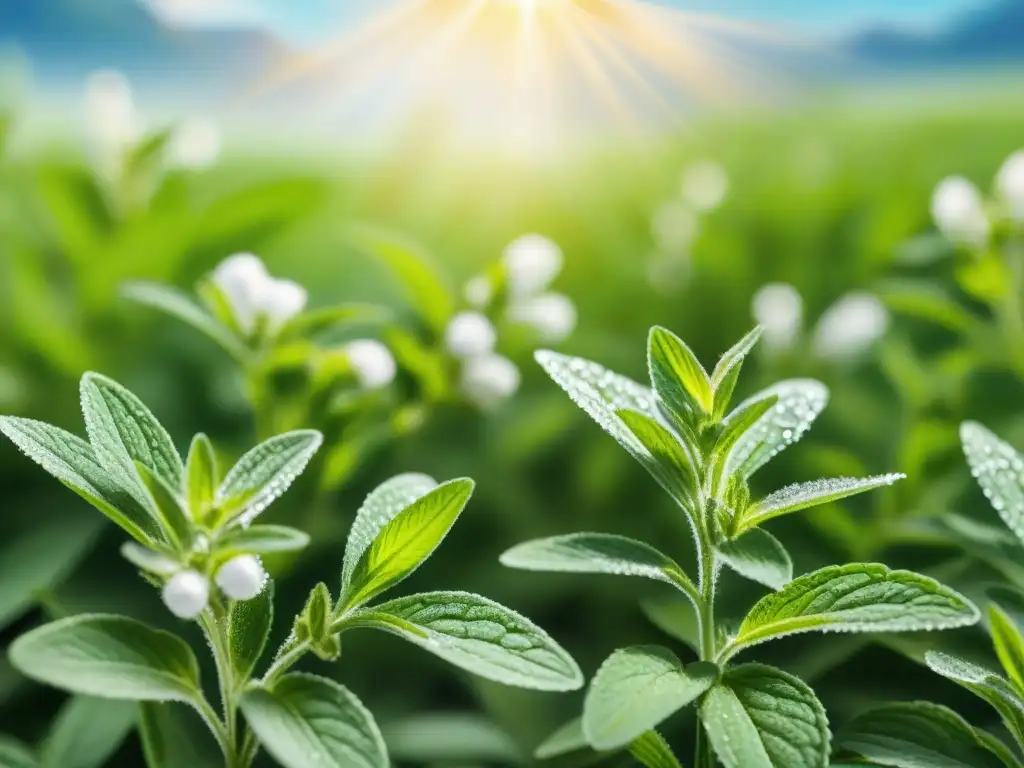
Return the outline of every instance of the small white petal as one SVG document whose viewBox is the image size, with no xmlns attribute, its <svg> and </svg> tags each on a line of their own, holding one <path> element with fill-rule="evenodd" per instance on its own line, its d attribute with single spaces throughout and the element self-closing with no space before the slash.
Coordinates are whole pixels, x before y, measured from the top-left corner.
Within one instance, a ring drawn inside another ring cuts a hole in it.
<svg viewBox="0 0 1024 768">
<path fill-rule="evenodd" d="M 685 202 L 678 200 L 662 203 L 652 214 L 650 226 L 653 239 L 660 250 L 671 255 L 682 255 L 687 251 L 696 239 L 700 230 L 699 218 L 693 209 Z"/>
<path fill-rule="evenodd" d="M 388 386 L 395 378 L 397 371 L 397 364 L 390 350 L 382 342 L 372 339 L 363 339 L 349 342 L 344 348 L 357 380 L 362 388 L 369 390 L 379 389 Z"/>
<path fill-rule="evenodd" d="M 267 319 L 269 328 L 272 332 L 278 329 L 286 322 L 304 309 L 308 299 L 308 294 L 305 288 L 292 280 L 275 279 L 271 278 L 267 281 L 260 305 L 261 314 Z"/>
<path fill-rule="evenodd" d="M 185 570 L 177 573 L 168 580 L 162 591 L 163 602 L 174 615 L 182 619 L 192 619 L 204 610 L 208 604 L 210 587 L 206 578 L 201 574 L 193 570 Z"/>
<path fill-rule="evenodd" d="M 1019 150 L 1011 155 L 1004 163 L 998 174 L 996 183 L 999 194 L 1008 207 L 1010 216 L 1016 223 L 1024 223 L 1024 150 Z"/>
<path fill-rule="evenodd" d="M 765 348 L 772 352 L 780 352 L 790 349 L 796 341 L 802 327 L 803 315 L 803 300 L 795 287 L 786 283 L 770 283 L 761 287 L 752 298 L 751 309 L 754 320 L 763 328 L 763 343 Z"/>
<path fill-rule="evenodd" d="M 823 359 L 848 359 L 861 354 L 883 335 L 888 328 L 890 318 L 886 308 L 876 296 L 866 293 L 850 293 L 836 301 L 821 317 L 815 330 L 813 342 L 814 352 Z"/>
<path fill-rule="evenodd" d="M 262 261 L 255 255 L 248 253 L 240 253 L 227 258 L 217 266 L 211 277 L 212 282 L 224 293 L 234 312 L 236 321 L 244 333 L 252 333 L 262 309 L 271 279 Z"/>
<path fill-rule="evenodd" d="M 563 255 L 559 246 L 549 239 L 539 234 L 527 234 L 516 239 L 505 248 L 502 258 L 508 281 L 508 293 L 516 298 L 537 293 L 548 287 L 561 271 L 563 264 Z"/>
<path fill-rule="evenodd" d="M 497 341 L 497 333 L 491 321 L 482 313 L 474 311 L 467 311 L 459 314 L 452 318 L 445 331 L 445 344 L 449 352 L 456 357 L 463 358 L 481 355 L 492 351 Z"/>
<path fill-rule="evenodd" d="M 464 286 L 463 293 L 465 300 L 472 306 L 478 309 L 483 309 L 488 305 L 493 297 L 493 287 L 490 279 L 486 276 L 481 275 L 470 279 Z"/>
<path fill-rule="evenodd" d="M 720 164 L 712 161 L 702 161 L 691 166 L 684 172 L 681 186 L 682 196 L 691 205 L 700 212 L 708 212 L 720 206 L 728 193 L 729 181 L 726 171 Z"/>
<path fill-rule="evenodd" d="M 523 299 L 511 304 L 508 311 L 511 321 L 531 326 L 542 341 L 549 343 L 558 343 L 569 337 L 575 329 L 577 322 L 577 310 L 571 299 L 563 294 L 551 292 L 537 296 Z"/>
<path fill-rule="evenodd" d="M 222 565 L 215 574 L 215 580 L 218 586 L 227 597 L 237 600 L 249 600 L 260 594 L 266 581 L 266 573 L 257 557 L 249 554 L 235 556 Z"/>
<path fill-rule="evenodd" d="M 175 131 L 169 147 L 169 155 L 172 162 L 181 167 L 196 169 L 201 169 L 211 166 L 219 157 L 221 146 L 221 137 L 217 125 L 211 121 L 202 119 L 193 119 L 185 122 Z"/>
<path fill-rule="evenodd" d="M 519 370 L 511 360 L 497 354 L 490 354 L 465 360 L 462 372 L 460 387 L 465 398 L 471 403 L 483 409 L 493 408 L 516 393 L 519 387 L 521 378 Z"/>
<path fill-rule="evenodd" d="M 949 177 L 941 182 L 934 191 L 931 203 L 932 218 L 940 232 L 954 243 L 979 248 L 987 243 L 990 232 L 990 223 L 986 214 L 981 194 L 975 185 L 963 177 Z"/>
</svg>

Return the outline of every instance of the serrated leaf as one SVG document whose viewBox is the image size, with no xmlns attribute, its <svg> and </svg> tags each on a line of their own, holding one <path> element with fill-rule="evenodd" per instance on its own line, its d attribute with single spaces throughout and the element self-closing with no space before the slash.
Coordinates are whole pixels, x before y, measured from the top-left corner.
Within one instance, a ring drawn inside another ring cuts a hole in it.
<svg viewBox="0 0 1024 768">
<path fill-rule="evenodd" d="M 1019 692 L 1024 696 L 1024 641 L 1019 630 L 1007 614 L 995 604 L 988 607 L 989 630 L 992 636 L 994 647 L 1000 662 L 1007 676 L 1016 686 Z"/>
<path fill-rule="evenodd" d="M 474 674 L 503 684 L 538 690 L 559 691 L 577 690 L 583 683 L 583 676 L 573 658 L 543 630 L 525 617 L 502 605 L 481 596 L 463 592 L 432 592 L 396 599 L 359 612 L 344 620 L 341 626 L 366 626 L 395 634 Z"/>
<path fill-rule="evenodd" d="M 719 676 L 719 668 L 713 664 L 699 661 L 684 667 L 672 652 L 659 646 L 638 646 L 615 651 L 600 667 L 591 682 L 584 701 L 583 730 L 588 742 L 597 750 L 608 750 L 624 747 L 697 698 L 711 687 Z"/>
<path fill-rule="evenodd" d="M 263 524 L 255 524 L 248 527 L 235 526 L 228 529 L 217 539 L 216 546 L 219 554 L 223 553 L 226 558 L 238 553 L 269 554 L 267 553 L 294 551 L 305 548 L 310 542 L 310 536 L 302 531 L 287 526 Z"/>
<path fill-rule="evenodd" d="M 686 644 L 699 654 L 700 638 L 699 619 L 693 602 L 676 594 L 672 594 L 663 597 L 641 600 L 641 609 L 648 620 L 668 635 Z"/>
<path fill-rule="evenodd" d="M 178 551 L 185 552 L 191 550 L 193 530 L 192 523 L 175 492 L 158 476 L 140 462 L 135 461 L 136 470 L 141 481 L 151 500 L 151 505 L 156 513 L 166 540 L 172 544 Z"/>
<path fill-rule="evenodd" d="M 41 765 L 45 768 L 99 768 L 105 765 L 134 728 L 138 713 L 138 705 L 130 701 L 113 701 L 84 696 L 76 696 L 68 699 L 58 714 L 41 747 Z"/>
<path fill-rule="evenodd" d="M 386 747 L 380 732 L 370 713 L 352 693 L 334 681 L 308 674 L 291 673 L 280 678 L 271 689 L 257 687 L 247 690 L 241 698 L 240 706 L 246 720 L 267 752 L 285 768 L 308 768 L 311 764 L 328 768 L 386 768 L 389 764 Z"/>
<path fill-rule="evenodd" d="M 744 664 L 727 671 L 722 681 L 708 691 L 701 703 L 701 721 L 718 758 L 726 768 L 823 768 L 828 765 L 830 749 L 830 734 L 824 709 L 811 689 L 796 677 L 777 669 L 759 664 Z"/>
<path fill-rule="evenodd" d="M 995 434 L 976 422 L 963 422 L 960 431 L 964 452 L 972 473 L 990 503 L 1013 533 L 1024 543 L 1024 464 L 1024 459 L 1012 446 L 998 438 Z"/>
<path fill-rule="evenodd" d="M 112 699 L 191 702 L 198 693 L 198 664 L 189 646 L 176 636 L 124 617 L 86 614 L 59 620 L 33 630 L 19 637 L 10 647 L 9 656 L 12 663 L 22 673 L 35 680 L 74 693 Z"/>
<path fill-rule="evenodd" d="M 96 457 L 89 443 L 72 434 L 46 423 L 17 417 L 0 417 L 0 429 L 22 452 L 61 482 L 99 510 L 140 543 L 151 544 L 161 537 L 156 522 L 140 504 L 113 481 Z"/>
<path fill-rule="evenodd" d="M 538 760 L 546 760 L 565 755 L 582 750 L 587 750 L 591 748 L 583 732 L 582 723 L 582 717 L 576 717 L 561 726 L 543 741 L 534 751 L 534 757 Z"/>
<path fill-rule="evenodd" d="M 183 487 L 184 466 L 169 434 L 143 402 L 126 388 L 111 379 L 96 373 L 86 373 L 82 378 L 80 387 L 83 412 L 89 436 L 98 460 L 113 473 L 123 471 L 128 478 L 135 474 L 134 462 L 141 463 L 177 492 Z"/>
<path fill-rule="evenodd" d="M 775 590 L 780 590 L 793 579 L 793 563 L 788 553 L 780 542 L 766 531 L 755 529 L 746 532 L 737 538 L 725 541 L 716 547 L 719 556 L 729 567 L 741 575 Z"/>
<path fill-rule="evenodd" d="M 242 456 L 225 477 L 215 496 L 215 505 L 219 508 L 228 507 L 232 517 L 243 525 L 247 525 L 290 487 L 322 444 L 322 434 L 313 430 L 298 430 L 273 437 L 261 443 Z"/>
<path fill-rule="evenodd" d="M 635 411 L 655 420 L 659 419 L 657 399 L 651 390 L 596 363 L 580 358 L 570 357 L 546 350 L 535 352 L 535 358 L 553 380 L 569 395 L 571 399 L 643 466 L 667 493 L 676 497 L 676 473 L 666 474 L 661 465 L 644 445 L 623 422 L 616 412 L 623 410 Z M 691 526 L 697 525 L 687 510 Z"/>
<path fill-rule="evenodd" d="M 682 768 L 678 760 L 665 740 L 658 732 L 652 730 L 640 736 L 631 743 L 629 749 L 630 754 L 646 768 Z"/>
<path fill-rule="evenodd" d="M 195 328 L 219 345 L 237 361 L 244 362 L 250 357 L 250 352 L 232 331 L 212 317 L 183 292 L 165 285 L 138 282 L 126 285 L 122 292 L 125 297 L 135 302 L 155 308 L 180 320 Z"/>
<path fill-rule="evenodd" d="M 662 401 L 681 423 L 689 423 L 694 413 L 711 413 L 714 402 L 714 394 L 709 376 L 690 348 L 676 335 L 664 328 L 655 326 L 650 332 L 648 342 L 648 360 L 651 382 L 654 390 Z"/>
<path fill-rule="evenodd" d="M 139 731 L 145 757 L 148 768 L 222 768 L 224 760 L 210 731 L 192 709 L 183 705 L 174 703 L 142 702 L 139 706 Z"/>
<path fill-rule="evenodd" d="M 197 520 L 203 520 L 212 507 L 217 487 L 220 481 L 215 452 L 209 438 L 201 432 L 193 437 L 186 463 L 185 478 L 185 496 L 190 516 Z"/>
<path fill-rule="evenodd" d="M 763 597 L 750 611 L 742 623 L 732 645 L 733 652 L 773 639 L 802 632 L 889 632 L 934 631 L 973 625 L 980 617 L 977 608 L 960 594 L 923 575 L 908 571 L 892 570 L 882 564 L 849 564 L 841 566 L 830 566 L 797 578 L 780 591 Z"/>
<path fill-rule="evenodd" d="M 472 495 L 474 488 L 473 480 L 465 478 L 446 482 L 418 499 L 383 526 L 370 546 L 362 555 L 352 572 L 351 580 L 341 599 L 345 608 L 357 607 L 408 577 L 434 552 L 456 521 Z"/>
<path fill-rule="evenodd" d="M 896 702 L 879 707 L 856 717 L 844 726 L 837 739 L 837 746 L 845 753 L 851 753 L 871 761 L 874 764 L 898 768 L 1014 768 L 1017 763 L 1004 763 L 988 746 L 977 730 L 948 708 L 928 702 Z"/>
<path fill-rule="evenodd" d="M 760 501 L 744 510 L 737 518 L 735 531 L 740 532 L 754 528 L 774 518 L 812 507 L 833 502 L 875 489 L 891 485 L 907 476 L 900 473 L 893 473 L 865 478 L 828 478 L 791 485 L 774 492 Z"/>
<path fill-rule="evenodd" d="M 987 669 L 960 658 L 939 652 L 930 651 L 925 654 L 925 662 L 929 669 L 971 691 L 985 701 L 999 713 L 1019 745 L 1024 737 L 1024 700 L 1006 679 Z"/>
<path fill-rule="evenodd" d="M 588 573 L 643 577 L 672 584 L 694 600 L 697 591 L 691 580 L 675 561 L 645 543 L 617 535 L 597 533 L 579 533 L 534 540 L 517 545 L 501 555 L 500 562 L 505 566 L 530 571 Z"/>
<path fill-rule="evenodd" d="M 274 589 L 273 582 L 268 580 L 260 594 L 250 600 L 236 600 L 231 603 L 227 621 L 227 634 L 231 662 L 238 680 L 246 680 L 250 678 L 264 651 L 273 623 L 273 601 Z"/>
<path fill-rule="evenodd" d="M 418 473 L 406 473 L 394 477 L 384 482 L 369 494 L 357 512 L 349 533 L 344 556 L 342 575 L 342 587 L 346 587 L 350 583 L 353 570 L 365 551 L 369 548 L 383 527 L 397 515 L 423 496 L 438 487 L 437 481 L 426 475 Z"/>
<path fill-rule="evenodd" d="M 778 401 L 739 438 L 729 453 L 725 463 L 724 476 L 729 477 L 737 474 L 745 478 L 750 476 L 777 454 L 800 439 L 827 404 L 829 393 L 824 384 L 811 379 L 794 379 L 779 382 L 756 394 L 736 407 L 734 413 L 740 413 L 751 403 L 772 395 L 778 396 Z"/>
<path fill-rule="evenodd" d="M 639 412 L 624 409 L 616 411 L 616 415 L 644 447 L 657 465 L 658 476 L 662 479 L 663 485 L 680 504 L 687 507 L 693 504 L 697 486 L 693 468 L 694 461 L 687 448 L 673 433 L 654 419 Z"/>
</svg>

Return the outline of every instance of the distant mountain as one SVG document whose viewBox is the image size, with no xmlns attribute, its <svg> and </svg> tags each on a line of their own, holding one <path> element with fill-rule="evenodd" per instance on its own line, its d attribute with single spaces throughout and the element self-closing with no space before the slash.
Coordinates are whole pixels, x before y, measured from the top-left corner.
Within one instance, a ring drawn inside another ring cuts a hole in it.
<svg viewBox="0 0 1024 768">
<path fill-rule="evenodd" d="M 888 29 L 876 29 L 861 33 L 849 43 L 848 52 L 861 61 L 883 65 L 932 66 L 974 64 L 991 64 L 1016 61 L 1024 62 L 1024 0 L 995 0 L 983 8 L 966 13 L 941 32 L 929 35 L 907 33 Z"/>
<path fill-rule="evenodd" d="M 256 29 L 172 30 L 165 27 L 135 0 L 0 0 L 0 43 L 14 43 L 29 56 L 36 79 L 45 85 L 79 82 L 93 69 L 108 67 L 122 70 L 132 81 L 180 89 L 187 86 L 208 95 L 228 89 L 241 78 L 254 77 L 287 54 L 284 45 L 265 31 Z"/>
</svg>

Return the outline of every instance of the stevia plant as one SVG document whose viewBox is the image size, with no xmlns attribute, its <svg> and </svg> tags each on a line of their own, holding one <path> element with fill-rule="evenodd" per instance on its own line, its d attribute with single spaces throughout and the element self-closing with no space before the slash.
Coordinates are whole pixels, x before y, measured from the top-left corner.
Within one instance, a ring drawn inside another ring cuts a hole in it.
<svg viewBox="0 0 1024 768">
<path fill-rule="evenodd" d="M 141 702 L 140 731 L 149 765 L 186 764 L 181 754 L 169 761 L 167 752 L 192 746 L 178 735 L 170 703 L 193 708 L 215 738 L 228 768 L 250 767 L 262 746 L 283 767 L 306 768 L 311 765 L 379 767 L 388 765 L 387 749 L 372 716 L 353 693 L 329 678 L 291 671 L 309 652 L 326 661 L 340 658 L 340 637 L 350 629 L 375 629 L 397 635 L 464 670 L 505 684 L 546 691 L 574 690 L 584 683 L 577 664 L 550 636 L 523 616 L 482 596 L 463 592 L 428 592 L 377 602 L 381 596 L 416 570 L 437 548 L 468 502 L 475 486 L 468 478 L 439 483 L 422 474 L 402 474 L 373 490 L 355 516 L 344 553 L 338 591 L 321 582 L 314 587 L 282 646 L 257 675 L 273 625 L 273 586 L 258 557 L 263 554 L 304 548 L 309 537 L 294 528 L 256 523 L 257 516 L 286 491 L 321 446 L 322 434 L 308 429 L 273 436 L 243 455 L 222 478 L 209 439 L 197 434 L 183 462 L 165 428 L 136 396 L 109 378 L 87 373 L 81 381 L 81 400 L 89 441 L 42 422 L 16 417 L 0 418 L 0 430 L 34 461 L 113 521 L 130 537 L 121 552 L 160 593 L 166 606 L 179 620 L 196 622 L 205 636 L 216 671 L 220 708 L 215 708 L 201 685 L 198 659 L 182 637 L 124 616 L 92 614 L 67 616 L 27 632 L 8 651 L 13 666 L 28 677 L 78 695 Z"/>
<path fill-rule="evenodd" d="M 609 533 L 577 533 L 527 542 L 509 550 L 500 558 L 505 565 L 526 570 L 615 574 L 649 578 L 674 586 L 693 608 L 695 631 L 690 634 L 679 622 L 669 627 L 690 644 L 697 658 L 687 665 L 669 648 L 648 645 L 617 650 L 602 664 L 587 689 L 581 720 L 569 724 L 538 749 L 539 757 L 552 757 L 587 745 L 600 752 L 627 749 L 648 766 L 679 765 L 655 729 L 684 706 L 696 704 L 698 723 L 694 766 L 709 768 L 720 762 L 728 768 L 821 768 L 829 764 L 831 739 L 826 713 L 810 687 L 786 671 L 758 663 L 735 663 L 736 657 L 759 644 L 801 632 L 904 632 L 949 629 L 977 623 L 980 613 L 964 596 L 924 575 L 870 563 L 836 565 L 793 578 L 793 565 L 783 545 L 761 526 L 777 517 L 894 483 L 900 475 L 820 480 L 789 486 L 758 500 L 751 500 L 749 478 L 776 454 L 799 439 L 826 405 L 828 393 L 822 383 L 800 379 L 781 382 L 729 409 L 744 357 L 758 341 L 760 329 L 753 330 L 724 355 L 709 375 L 684 342 L 662 327 L 650 331 L 648 350 L 650 389 L 587 360 L 542 351 L 536 359 L 560 387 L 650 473 L 675 502 L 696 546 L 696 579 L 674 559 L 647 544 Z M 716 586 L 723 566 L 772 590 L 752 607 L 734 631 L 716 618 Z"/>
</svg>

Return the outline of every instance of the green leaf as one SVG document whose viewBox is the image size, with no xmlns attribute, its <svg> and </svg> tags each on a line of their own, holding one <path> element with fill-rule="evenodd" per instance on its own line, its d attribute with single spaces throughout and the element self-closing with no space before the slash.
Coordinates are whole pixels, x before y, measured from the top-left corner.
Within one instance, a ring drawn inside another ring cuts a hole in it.
<svg viewBox="0 0 1024 768">
<path fill-rule="evenodd" d="M 305 468 L 322 443 L 323 435 L 315 430 L 298 430 L 273 437 L 261 443 L 242 456 L 226 476 L 217 491 L 214 502 L 217 508 L 226 508 L 243 526 L 248 524 L 288 489 Z"/>
<path fill-rule="evenodd" d="M 645 448 L 656 464 L 648 470 L 656 473 L 663 485 L 682 506 L 689 507 L 694 503 L 698 485 L 693 470 L 694 462 L 685 445 L 669 430 L 647 415 L 634 411 L 623 409 L 615 413 Z"/>
<path fill-rule="evenodd" d="M 998 438 L 995 434 L 976 422 L 964 422 L 959 430 L 966 458 L 973 474 L 990 503 L 1013 533 L 1024 543 L 1024 480 L 1024 459 L 1012 446 Z"/>
<path fill-rule="evenodd" d="M 129 701 L 110 701 L 87 696 L 76 696 L 69 699 L 61 709 L 41 748 L 41 763 L 44 768 L 99 768 L 105 765 L 135 727 L 138 711 L 137 703 Z"/>
<path fill-rule="evenodd" d="M 711 374 L 711 385 L 715 393 L 715 404 L 716 410 L 720 407 L 724 410 L 727 406 L 731 390 L 727 392 L 721 392 L 722 384 L 729 378 L 734 378 L 733 372 L 739 368 L 748 354 L 758 342 L 762 336 L 763 330 L 759 325 L 750 331 L 734 345 L 722 355 Z M 721 393 L 726 395 L 724 403 L 720 397 Z"/>
<path fill-rule="evenodd" d="M 137 471 L 156 511 L 167 541 L 171 542 L 179 552 L 188 552 L 192 547 L 193 525 L 178 497 L 164 481 L 140 462 L 135 462 Z"/>
<path fill-rule="evenodd" d="M 329 588 L 321 581 L 311 591 L 302 611 L 296 618 L 293 625 L 293 633 L 297 641 L 307 643 L 317 656 L 325 660 L 335 660 L 340 653 L 340 644 L 337 630 L 332 626 L 333 616 L 333 601 Z"/>
<path fill-rule="evenodd" d="M 528 619 L 498 603 L 478 595 L 461 592 L 432 592 L 401 598 L 361 611 L 342 621 L 336 629 L 361 626 L 379 629 L 397 635 L 474 674 L 503 684 L 539 690 L 558 691 L 576 690 L 583 685 L 583 677 L 575 661 L 543 630 Z"/>
<path fill-rule="evenodd" d="M 675 561 L 645 543 L 617 535 L 597 533 L 579 533 L 534 540 L 517 545 L 501 555 L 500 561 L 504 566 L 532 571 L 607 574 L 643 577 L 671 584 L 684 592 L 691 600 L 696 600 L 697 590 L 690 579 Z"/>
<path fill-rule="evenodd" d="M 255 524 L 248 527 L 234 526 L 228 529 L 217 539 L 216 546 L 219 553 L 224 552 L 226 558 L 236 553 L 249 553 L 262 554 L 301 550 L 310 544 L 310 536 L 302 531 L 287 526 L 275 525 Z"/>
<path fill-rule="evenodd" d="M 742 404 L 722 422 L 722 430 L 711 453 L 711 462 L 713 469 L 713 488 L 718 490 L 727 465 L 727 460 L 736 443 L 778 402 L 778 395 L 771 394 L 759 399 L 751 399 Z"/>
<path fill-rule="evenodd" d="M 928 651 L 925 656 L 925 664 L 933 671 L 942 676 L 959 684 L 985 701 L 999 713 L 1010 731 L 1020 744 L 1024 730 L 1024 700 L 1007 680 L 993 672 L 963 659 L 940 652 Z"/>
<path fill-rule="evenodd" d="M 237 361 L 244 362 L 250 358 L 250 352 L 233 332 L 209 314 L 184 293 L 168 286 L 148 283 L 132 283 L 125 286 L 122 292 L 125 297 L 138 303 L 157 309 L 182 321 L 198 330 L 220 346 Z"/>
<path fill-rule="evenodd" d="M 780 590 L 793 579 L 793 563 L 788 553 L 780 542 L 766 531 L 756 529 L 748 531 L 735 539 L 724 541 L 716 548 L 719 556 L 728 566 L 741 575 L 775 590 Z"/>
<path fill-rule="evenodd" d="M 152 628 L 128 618 L 110 615 L 78 615 L 47 624 L 20 636 L 10 647 L 9 656 L 12 663 L 22 673 L 35 680 L 74 693 L 112 699 L 192 702 L 198 694 L 198 664 L 189 646 L 175 635 Z"/>
<path fill-rule="evenodd" d="M 273 582 L 268 580 L 260 594 L 249 600 L 236 600 L 231 603 L 227 621 L 227 634 L 231 660 L 237 680 L 246 680 L 251 677 L 268 641 L 273 621 L 273 603 L 274 587 Z"/>
<path fill-rule="evenodd" d="M 718 666 L 704 662 L 696 662 L 686 667 L 667 649 L 657 646 L 638 646 L 615 651 L 600 667 L 591 682 L 584 701 L 583 730 L 588 742 L 597 750 L 608 750 L 624 747 L 700 696 L 714 684 L 719 675 Z"/>
<path fill-rule="evenodd" d="M 399 280 L 411 305 L 434 332 L 441 333 L 455 312 L 456 304 L 455 294 L 442 278 L 429 257 L 411 243 L 391 234 L 360 227 L 351 232 L 351 237 L 356 245 L 376 258 Z"/>
<path fill-rule="evenodd" d="M 546 760 L 583 750 L 590 750 L 591 748 L 583 732 L 582 717 L 576 717 L 560 727 L 542 742 L 534 751 L 534 757 L 538 760 Z"/>
<path fill-rule="evenodd" d="M 646 768 L 682 768 L 678 760 L 665 740 L 660 734 L 652 730 L 640 736 L 631 743 L 629 750 L 631 755 Z"/>
<path fill-rule="evenodd" d="M 40 764 L 30 748 L 26 745 L 12 737 L 0 734 L 0 767 L 5 768 L 40 768 Z"/>
<path fill-rule="evenodd" d="M 857 564 L 830 566 L 797 578 L 780 591 L 763 597 L 749 612 L 731 646 L 732 653 L 768 640 L 803 632 L 889 632 L 934 631 L 974 625 L 980 618 L 977 608 L 960 594 L 923 575 L 903 570 L 891 570 L 882 564 Z"/>
<path fill-rule="evenodd" d="M 134 475 L 134 462 L 141 463 L 177 492 L 183 487 L 184 466 L 169 434 L 152 413 L 139 398 L 117 382 L 96 373 L 86 373 L 81 380 L 81 399 L 87 430 L 98 459 L 111 473 L 123 471 L 129 477 Z"/>
<path fill-rule="evenodd" d="M 215 452 L 211 442 L 205 434 L 196 434 L 191 443 L 185 470 L 185 488 L 187 505 L 191 517 L 196 520 L 203 520 L 212 507 L 217 486 L 220 481 Z"/>
<path fill-rule="evenodd" d="M 648 620 L 668 635 L 690 646 L 695 652 L 699 652 L 700 640 L 700 632 L 699 619 L 693 602 L 676 594 L 672 594 L 663 597 L 646 599 L 641 602 L 641 608 Z"/>
<path fill-rule="evenodd" d="M 825 711 L 812 690 L 799 679 L 781 670 L 759 664 L 744 664 L 727 671 L 722 681 L 710 689 L 701 703 L 701 721 L 718 758 L 726 768 L 822 768 L 829 764 L 830 734 Z"/>
<path fill-rule="evenodd" d="M 437 488 L 439 484 L 432 478 L 426 475 L 417 473 L 407 473 L 398 475 L 386 481 L 369 494 L 357 512 L 349 533 L 343 561 L 342 580 L 343 588 L 348 586 L 353 572 L 362 555 L 371 545 L 386 524 L 420 498 Z"/>
<path fill-rule="evenodd" d="M 1007 614 L 995 604 L 988 607 L 989 630 L 992 636 L 994 647 L 1000 662 L 1008 678 L 1016 685 L 1018 690 L 1024 695 L 1024 641 L 1019 630 Z"/>
<path fill-rule="evenodd" d="M 446 482 L 415 501 L 383 526 L 370 546 L 361 556 L 352 573 L 351 580 L 341 600 L 345 608 L 353 608 L 362 604 L 408 577 L 432 554 L 454 524 L 471 497 L 474 487 L 473 480 L 464 478 Z"/>
<path fill-rule="evenodd" d="M 402 763 L 408 762 L 450 765 L 462 765 L 482 763 L 504 765 L 514 765 L 522 763 L 522 756 L 518 747 L 508 734 L 489 719 L 475 713 L 445 712 L 409 716 L 388 725 L 382 725 L 383 736 L 393 760 Z"/>
<path fill-rule="evenodd" d="M 112 479 L 96 457 L 89 443 L 72 434 L 46 423 L 17 417 L 0 417 L 0 430 L 24 453 L 62 483 L 99 510 L 139 542 L 148 545 L 159 539 L 159 529 L 150 514 Z"/>
<path fill-rule="evenodd" d="M 863 478 L 828 478 L 790 485 L 775 492 L 749 507 L 738 516 L 735 531 L 740 532 L 757 527 L 774 518 L 812 507 L 833 502 L 871 490 L 890 485 L 906 477 L 901 472 Z"/>
<path fill-rule="evenodd" d="M 662 401 L 681 423 L 689 423 L 694 413 L 711 414 L 714 404 L 714 394 L 709 376 L 690 348 L 676 335 L 664 328 L 656 326 L 650 330 L 648 345 L 648 359 L 650 376 L 654 390 Z"/>
<path fill-rule="evenodd" d="M 773 395 L 778 398 L 777 402 L 738 439 L 726 459 L 724 474 L 728 478 L 737 474 L 744 478 L 749 477 L 773 457 L 803 436 L 828 402 L 829 392 L 823 383 L 808 379 L 795 379 L 779 382 L 756 394 L 739 405 L 733 412 L 739 414 L 750 404 Z"/>
<path fill-rule="evenodd" d="M 222 768 L 225 762 L 210 731 L 191 708 L 176 703 L 142 702 L 139 706 L 139 729 L 147 768 Z"/>
<path fill-rule="evenodd" d="M 1015 768 L 1016 762 L 1005 763 L 993 752 L 979 732 L 949 708 L 927 702 L 895 702 L 877 708 L 856 717 L 845 725 L 837 737 L 838 747 L 845 753 L 851 753 L 869 760 L 874 764 L 896 768 Z"/>
<path fill-rule="evenodd" d="M 386 747 L 380 732 L 370 713 L 352 693 L 337 683 L 314 675 L 291 673 L 280 678 L 271 689 L 251 688 L 241 697 L 241 710 L 262 745 L 276 761 L 286 768 L 307 768 L 312 765 L 328 768 L 387 768 L 389 762 Z"/>
</svg>

